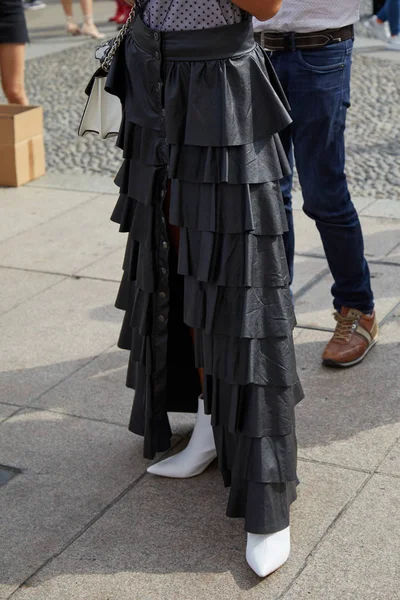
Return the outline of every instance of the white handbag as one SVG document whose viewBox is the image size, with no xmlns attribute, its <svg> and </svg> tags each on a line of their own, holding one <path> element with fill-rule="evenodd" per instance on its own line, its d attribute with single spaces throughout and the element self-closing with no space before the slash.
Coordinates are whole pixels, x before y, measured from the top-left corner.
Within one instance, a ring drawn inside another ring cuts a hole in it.
<svg viewBox="0 0 400 600">
<path fill-rule="evenodd" d="M 105 89 L 107 75 L 114 57 L 127 32 L 135 11 L 133 7 L 128 18 L 128 19 L 115 38 L 102 44 L 97 48 L 95 56 L 100 60 L 101 66 L 92 77 L 85 91 L 88 97 L 78 130 L 78 135 L 83 136 L 89 133 L 93 133 L 98 134 L 101 139 L 105 139 L 109 137 L 118 135 L 122 117 L 122 108 L 119 98 L 109 93 Z"/>
</svg>

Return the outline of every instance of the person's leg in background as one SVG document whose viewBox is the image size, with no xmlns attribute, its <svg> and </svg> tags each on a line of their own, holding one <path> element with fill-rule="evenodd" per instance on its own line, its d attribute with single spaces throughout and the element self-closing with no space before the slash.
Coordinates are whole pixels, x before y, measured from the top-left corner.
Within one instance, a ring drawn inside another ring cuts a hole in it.
<svg viewBox="0 0 400 600">
<path fill-rule="evenodd" d="M 385 4 L 377 11 L 378 12 L 365 22 L 365 26 L 379 39 L 386 42 L 389 49 L 400 50 L 400 0 L 386 0 Z"/>
<path fill-rule="evenodd" d="M 66 32 L 72 35 L 76 35 L 83 34 L 94 38 L 95 39 L 103 39 L 104 35 L 99 32 L 93 20 L 93 0 L 80 0 L 80 3 L 84 21 L 81 29 L 74 20 L 73 11 L 73 4 L 72 0 L 61 0 L 66 19 Z"/>
<path fill-rule="evenodd" d="M 105 36 L 99 32 L 94 22 L 93 17 L 93 0 L 80 0 L 80 3 L 84 19 L 83 25 L 81 29 L 81 34 L 89 36 L 95 39 L 103 39 Z"/>
<path fill-rule="evenodd" d="M 351 56 L 353 43 L 351 40 L 316 50 L 277 53 L 273 61 L 279 74 L 284 73 L 283 82 L 288 94 L 292 110 L 292 132 L 296 165 L 303 194 L 304 212 L 314 220 L 320 233 L 328 263 L 335 282 L 332 291 L 338 321 L 343 316 L 346 320 L 344 324 L 338 324 L 341 334 L 344 329 L 343 340 L 335 350 L 338 355 L 337 366 L 343 366 L 342 362 L 354 364 L 354 354 L 361 351 L 365 343 L 365 337 L 359 340 L 349 339 L 346 328 L 360 325 L 359 320 L 367 321 L 366 326 L 375 326 L 374 316 L 368 316 L 373 310 L 374 306 L 368 265 L 364 256 L 364 245 L 360 222 L 350 196 L 344 171 L 345 163 L 344 134 L 347 108 L 350 104 L 350 86 Z"/>
<path fill-rule="evenodd" d="M 73 10 L 73 4 L 72 0 L 61 0 L 66 19 L 66 30 L 68 34 L 73 35 L 80 35 L 81 31 L 74 19 Z"/>
<path fill-rule="evenodd" d="M 126 21 L 129 14 L 131 8 L 128 4 L 123 1 L 125 0 L 115 0 L 116 4 L 116 11 L 114 16 L 109 19 L 110 22 L 114 22 L 118 25 L 123 25 Z"/>
<path fill-rule="evenodd" d="M 385 0 L 374 0 L 373 3 L 373 13 L 376 14 L 382 8 L 385 3 Z"/>
<path fill-rule="evenodd" d="M 399 35 L 400 31 L 400 0 L 386 0 L 385 4 L 377 14 L 378 19 L 383 22 L 384 21 L 388 21 L 389 23 L 391 35 L 394 36 Z"/>
<path fill-rule="evenodd" d="M 389 23 L 391 36 L 388 42 L 387 47 L 394 50 L 400 50 L 400 0 L 387 0 L 384 6 L 381 10 L 377 15 L 378 19 L 386 18 Z"/>
<path fill-rule="evenodd" d="M 28 100 L 25 89 L 24 76 L 25 44 L 0 44 L 0 71 L 2 87 L 5 95 L 9 103 L 23 105 L 28 105 Z"/>
<path fill-rule="evenodd" d="M 382 41 L 387 42 L 390 37 L 390 30 L 388 20 L 387 1 L 379 5 L 372 16 L 364 22 L 364 26 L 378 38 Z"/>
<path fill-rule="evenodd" d="M 27 0 L 24 2 L 24 6 L 25 10 L 35 10 L 44 9 L 46 6 L 45 2 L 41 0 Z"/>
</svg>

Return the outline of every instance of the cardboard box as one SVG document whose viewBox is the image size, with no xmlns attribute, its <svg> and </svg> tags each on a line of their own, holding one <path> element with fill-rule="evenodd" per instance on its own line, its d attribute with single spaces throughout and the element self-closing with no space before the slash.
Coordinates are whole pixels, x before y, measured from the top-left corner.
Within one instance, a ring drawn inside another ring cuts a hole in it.
<svg viewBox="0 0 400 600">
<path fill-rule="evenodd" d="M 38 178 L 45 174 L 45 158 L 43 132 L 43 111 L 41 107 L 10 105 L 0 105 L 0 185 L 16 187 Z"/>
</svg>

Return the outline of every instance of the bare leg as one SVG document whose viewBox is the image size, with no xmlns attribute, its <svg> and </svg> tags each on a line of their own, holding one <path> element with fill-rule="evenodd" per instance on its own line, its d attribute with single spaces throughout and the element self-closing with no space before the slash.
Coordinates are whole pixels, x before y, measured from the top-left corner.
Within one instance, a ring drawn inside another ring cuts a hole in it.
<svg viewBox="0 0 400 600">
<path fill-rule="evenodd" d="M 73 5 L 72 0 L 61 0 L 61 1 L 65 15 L 68 18 L 72 18 L 73 16 Z"/>
<path fill-rule="evenodd" d="M 9 103 L 24 105 L 28 105 L 28 99 L 25 91 L 24 78 L 24 70 L 25 48 L 24 44 L 0 44 L 0 70 L 2 86 L 6 97 Z"/>
<path fill-rule="evenodd" d="M 81 10 L 82 8 L 82 13 L 85 19 L 88 16 L 93 18 L 93 0 L 80 0 Z"/>
<path fill-rule="evenodd" d="M 93 0 L 80 0 L 81 8 L 83 15 L 84 21 L 81 32 L 85 35 L 87 35 L 96 39 L 100 39 L 104 38 L 104 34 L 101 34 L 94 23 L 93 18 Z"/>
<path fill-rule="evenodd" d="M 74 20 L 73 13 L 73 4 L 72 0 L 61 0 L 62 6 L 65 14 L 66 20 L 66 30 L 68 34 L 75 35 L 80 35 L 80 30 L 78 26 Z"/>
</svg>

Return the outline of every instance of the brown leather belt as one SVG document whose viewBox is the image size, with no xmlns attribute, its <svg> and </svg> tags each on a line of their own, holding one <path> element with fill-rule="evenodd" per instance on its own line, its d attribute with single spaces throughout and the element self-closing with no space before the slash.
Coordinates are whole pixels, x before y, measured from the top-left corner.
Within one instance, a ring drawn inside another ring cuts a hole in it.
<svg viewBox="0 0 400 600">
<path fill-rule="evenodd" d="M 333 44 L 345 41 L 350 39 L 354 39 L 354 26 L 350 25 L 337 29 L 332 29 L 315 32 L 305 33 L 297 33 L 293 32 L 287 33 L 280 33 L 267 30 L 260 33 L 255 33 L 255 40 L 268 50 L 273 51 L 282 51 L 311 50 L 321 48 Z"/>
</svg>

